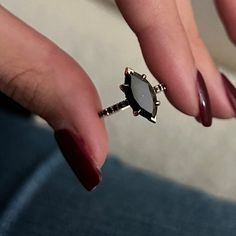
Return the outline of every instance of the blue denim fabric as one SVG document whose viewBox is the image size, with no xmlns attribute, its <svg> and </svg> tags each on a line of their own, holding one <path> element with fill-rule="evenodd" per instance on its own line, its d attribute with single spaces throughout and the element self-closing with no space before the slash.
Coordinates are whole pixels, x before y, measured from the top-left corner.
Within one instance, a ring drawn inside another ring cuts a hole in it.
<svg viewBox="0 0 236 236">
<path fill-rule="evenodd" d="M 189 236 L 227 236 L 236 235 L 236 207 L 235 203 L 217 199 L 205 193 L 185 187 L 170 181 L 130 167 L 122 163 L 114 157 L 109 157 L 103 170 L 103 182 L 96 190 L 90 193 L 86 192 L 81 186 L 58 150 L 51 132 L 38 127 L 31 121 L 16 116 L 0 113 L 0 201 L 0 236 L 6 236 L 47 236 L 52 235 L 107 236 L 155 235 L 168 236 L 174 235 Z"/>
</svg>

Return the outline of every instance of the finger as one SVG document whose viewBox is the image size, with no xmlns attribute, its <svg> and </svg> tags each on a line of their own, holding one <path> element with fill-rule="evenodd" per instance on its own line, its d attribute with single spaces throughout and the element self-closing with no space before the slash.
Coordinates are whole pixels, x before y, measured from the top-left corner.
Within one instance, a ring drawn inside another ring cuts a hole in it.
<svg viewBox="0 0 236 236">
<path fill-rule="evenodd" d="M 23 23 L 4 9 L 0 7 L 0 20 L 1 24 L 0 33 L 0 90 L 31 111 L 46 119 L 49 124 L 54 128 L 57 141 L 65 157 L 77 176 L 85 187 L 90 190 L 98 184 L 101 178 L 100 173 L 100 169 L 105 159 L 107 151 L 107 136 L 103 121 L 98 116 L 98 112 L 101 108 L 99 97 L 94 86 L 88 76 L 76 62 L 47 39 Z"/>
<path fill-rule="evenodd" d="M 185 113 L 193 116 L 197 116 L 199 112 L 198 97 L 196 87 L 196 69 L 189 45 L 185 33 L 178 15 L 177 9 L 174 0 L 138 0 L 116 0 L 117 4 L 126 20 L 132 29 L 136 34 L 140 43 L 145 60 L 150 70 L 157 79 L 165 83 L 167 87 L 167 97 L 175 107 Z"/>
<path fill-rule="evenodd" d="M 194 18 L 192 6 L 191 1 L 187 0 L 183 0 L 181 1 L 176 1 L 177 6 L 181 20 L 185 30 L 192 52 L 197 68 L 200 70 L 204 77 L 209 93 L 213 115 L 218 118 L 230 118 L 235 116 L 234 110 L 230 103 L 227 95 L 225 89 L 221 76 L 210 55 L 201 38 Z"/>
<path fill-rule="evenodd" d="M 236 31 L 235 27 L 236 23 L 236 1 L 228 0 L 215 0 L 215 3 L 217 7 L 219 14 L 221 17 L 222 21 L 223 21 L 226 28 L 228 34 L 233 43 L 235 43 L 236 45 Z"/>
<path fill-rule="evenodd" d="M 151 0 L 142 0 L 138 1 L 132 0 L 116 0 L 117 3 L 124 17 L 137 36 L 140 43 L 145 60 L 150 70 L 157 79 L 165 83 L 167 87 L 166 95 L 170 101 L 176 108 L 185 113 L 196 117 L 197 116 L 201 115 L 201 109 L 199 109 L 199 96 L 200 92 L 197 81 L 197 69 L 182 25 L 176 7 L 175 2 L 171 0 L 161 0 L 157 1 Z"/>
</svg>

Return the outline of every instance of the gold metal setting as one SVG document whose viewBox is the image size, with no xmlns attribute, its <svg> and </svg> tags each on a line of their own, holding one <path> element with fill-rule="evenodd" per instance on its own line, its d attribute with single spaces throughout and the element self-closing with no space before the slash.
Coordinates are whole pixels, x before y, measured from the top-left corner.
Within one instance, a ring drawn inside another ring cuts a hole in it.
<svg viewBox="0 0 236 236">
<path fill-rule="evenodd" d="M 166 90 L 166 86 L 163 84 L 159 84 L 153 87 L 150 84 L 146 79 L 148 77 L 144 74 L 140 75 L 132 69 L 128 67 L 127 67 L 124 72 L 125 78 L 125 83 L 120 85 L 120 87 L 121 91 L 125 94 L 126 98 L 126 99 L 109 107 L 106 108 L 99 112 L 99 117 L 102 117 L 109 116 L 121 110 L 125 110 L 126 108 L 131 107 L 133 110 L 133 114 L 134 116 L 138 116 L 140 115 L 146 118 L 150 121 L 154 123 L 156 123 L 156 119 L 157 107 L 160 106 L 160 101 L 157 100 L 156 95 L 157 94 Z M 155 110 L 154 109 L 154 114 L 150 114 L 141 107 L 132 98 L 131 84 L 126 81 L 130 80 L 131 76 L 137 76 L 146 83 L 148 84 L 151 93 L 152 93 Z"/>
</svg>

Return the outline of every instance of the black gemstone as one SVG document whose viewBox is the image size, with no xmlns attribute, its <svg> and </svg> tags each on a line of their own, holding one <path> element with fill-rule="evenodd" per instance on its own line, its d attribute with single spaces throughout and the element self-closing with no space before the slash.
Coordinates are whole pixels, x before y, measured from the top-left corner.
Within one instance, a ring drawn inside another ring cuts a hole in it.
<svg viewBox="0 0 236 236">
<path fill-rule="evenodd" d="M 124 92 L 128 101 L 134 112 L 139 110 L 139 114 L 149 120 L 155 123 L 157 111 L 157 99 L 156 94 L 152 86 L 145 78 L 145 77 L 135 72 L 129 72 L 131 73 L 126 73 L 125 78 L 125 84 L 129 86 L 124 90 Z"/>
</svg>

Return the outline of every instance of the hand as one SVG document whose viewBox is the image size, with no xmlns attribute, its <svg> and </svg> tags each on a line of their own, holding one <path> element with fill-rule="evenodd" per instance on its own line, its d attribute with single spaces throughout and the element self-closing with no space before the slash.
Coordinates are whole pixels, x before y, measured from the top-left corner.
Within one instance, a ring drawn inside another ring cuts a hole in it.
<svg viewBox="0 0 236 236">
<path fill-rule="evenodd" d="M 44 118 L 55 131 L 55 136 L 66 159 L 84 186 L 90 190 L 98 184 L 101 178 L 100 169 L 104 162 L 107 152 L 107 135 L 103 120 L 98 117 L 98 112 L 102 109 L 98 95 L 91 81 L 81 67 L 69 56 L 49 40 L 25 24 L 1 7 L 0 12 L 0 90 L 28 109 Z M 211 120 L 211 107 L 213 117 L 224 118 L 234 117 L 236 108 L 232 106 L 232 102 L 227 95 L 220 75 L 213 63 L 199 36 L 192 14 L 190 0 L 117 0 L 118 5 L 128 23 L 136 34 L 138 38 L 147 64 L 154 76 L 158 76 L 168 87 L 167 96 L 173 105 L 182 112 L 197 117 L 205 124 Z M 222 15 L 232 40 L 236 38 L 236 32 L 233 27 L 236 17 L 233 11 L 236 6 L 231 0 L 217 2 L 219 9 L 224 9 Z M 204 107 L 199 106 L 199 91 L 196 87 L 197 69 L 203 75 L 209 94 L 211 103 Z M 202 117 L 206 112 L 209 116 L 205 121 Z"/>
<path fill-rule="evenodd" d="M 190 0 L 116 0 L 117 3 L 125 19 L 137 36 L 147 65 L 155 77 L 159 77 L 166 85 L 168 89 L 166 94 L 171 103 L 179 110 L 189 115 L 200 118 L 205 126 L 211 125 L 211 115 L 209 115 L 199 114 L 199 99 L 197 79 L 197 69 L 202 74 L 210 96 L 210 103 L 205 113 L 212 113 L 212 117 L 223 118 L 228 118 L 235 117 L 236 107 L 236 92 L 234 89 L 234 99 L 232 102 L 233 96 L 229 101 L 221 75 L 214 64 L 199 34 L 193 14 Z M 215 0 L 217 6 L 224 22 L 229 35 L 233 42 L 236 43 L 236 32 L 235 28 L 236 20 L 236 2 L 229 0 Z M 234 103 L 234 108 L 231 104 Z"/>
</svg>

